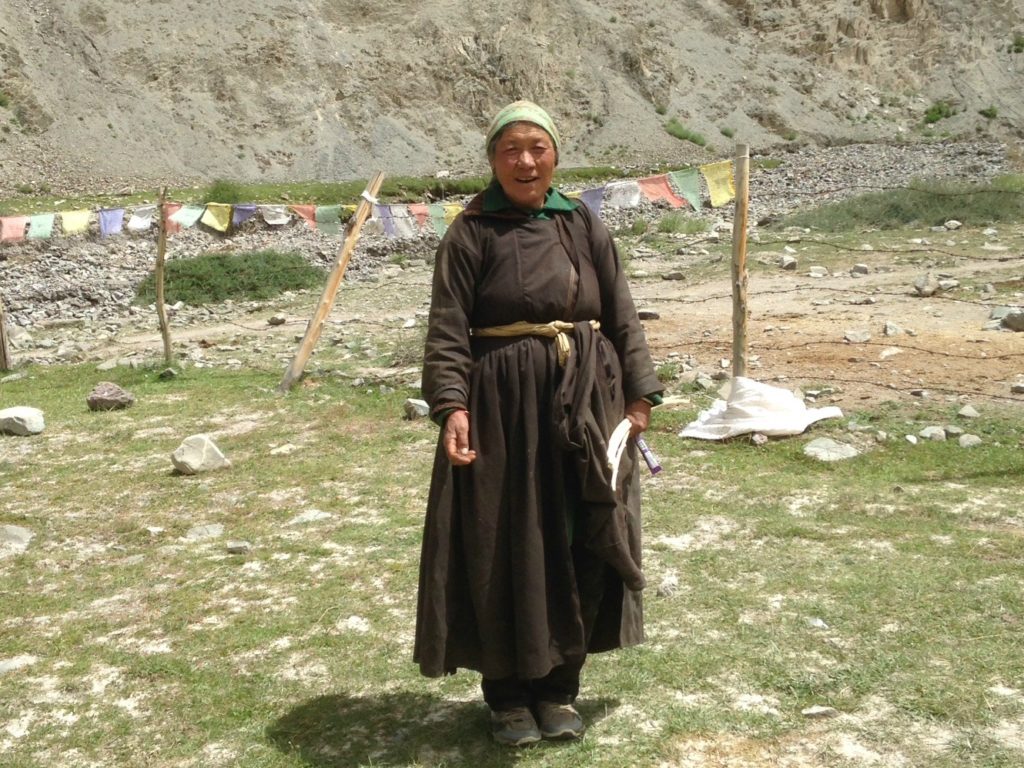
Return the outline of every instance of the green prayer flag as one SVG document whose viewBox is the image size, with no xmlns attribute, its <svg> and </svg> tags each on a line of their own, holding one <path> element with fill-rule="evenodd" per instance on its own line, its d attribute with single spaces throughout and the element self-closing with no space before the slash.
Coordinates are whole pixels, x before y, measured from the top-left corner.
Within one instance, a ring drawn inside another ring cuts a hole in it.
<svg viewBox="0 0 1024 768">
<path fill-rule="evenodd" d="M 699 173 L 697 168 L 690 168 L 685 170 L 668 173 L 668 179 L 671 186 L 676 192 L 688 202 L 695 211 L 700 211 L 702 205 L 701 200 Z"/>
<path fill-rule="evenodd" d="M 31 216 L 29 220 L 29 227 L 27 237 L 31 239 L 40 239 L 49 238 L 52 236 L 55 218 L 55 214 L 51 213 L 47 214 L 40 214 Z"/>
<path fill-rule="evenodd" d="M 319 230 L 328 234 L 337 234 L 340 232 L 341 222 L 340 213 L 341 209 L 341 205 L 328 205 L 324 206 L 317 206 L 315 210 L 315 221 Z"/>
</svg>

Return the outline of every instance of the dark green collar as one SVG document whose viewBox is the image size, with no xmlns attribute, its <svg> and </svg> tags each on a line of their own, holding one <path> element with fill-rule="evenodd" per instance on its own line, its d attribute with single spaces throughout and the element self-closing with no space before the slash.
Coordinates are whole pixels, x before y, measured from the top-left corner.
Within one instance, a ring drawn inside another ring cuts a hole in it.
<svg viewBox="0 0 1024 768">
<path fill-rule="evenodd" d="M 542 209 L 531 211 L 517 208 L 508 198 L 495 178 L 483 192 L 482 211 L 486 213 L 494 213 L 512 210 L 521 212 L 533 218 L 546 219 L 551 219 L 553 213 L 574 211 L 580 203 L 567 197 L 553 187 L 547 191 Z"/>
</svg>

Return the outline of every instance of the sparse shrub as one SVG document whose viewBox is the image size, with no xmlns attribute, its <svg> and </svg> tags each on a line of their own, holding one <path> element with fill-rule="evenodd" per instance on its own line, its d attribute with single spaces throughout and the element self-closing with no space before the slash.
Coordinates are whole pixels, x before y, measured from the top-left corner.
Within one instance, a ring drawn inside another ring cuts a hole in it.
<svg viewBox="0 0 1024 768">
<path fill-rule="evenodd" d="M 4 92 L 0 90 L 0 108 L 5 108 L 9 106 L 10 102 L 10 97 Z"/>
<path fill-rule="evenodd" d="M 997 108 L 993 106 L 989 106 L 989 107 L 979 110 L 978 114 L 990 120 L 996 118 L 998 114 Z"/>
<path fill-rule="evenodd" d="M 166 266 L 165 283 L 165 299 L 171 303 L 181 301 L 191 305 L 198 305 L 221 302 L 227 299 L 238 300 L 255 300 L 272 298 L 287 290 L 300 290 L 318 287 L 323 283 L 325 271 L 311 265 L 298 253 L 264 250 L 239 253 L 206 253 L 194 258 L 169 261 Z M 136 303 L 147 304 L 155 302 L 155 274 L 150 273 L 137 289 Z"/>
<path fill-rule="evenodd" d="M 1013 41 L 1009 48 L 1010 52 L 1017 54 L 1024 53 L 1024 34 L 1015 34 Z"/>
<path fill-rule="evenodd" d="M 797 137 L 797 132 L 790 130 L 781 133 L 782 138 L 786 141 L 795 141 Z"/>
<path fill-rule="evenodd" d="M 203 192 L 202 202 L 207 203 L 238 203 L 249 202 L 246 198 L 246 192 L 242 185 L 235 182 L 224 180 L 216 180 Z"/>
<path fill-rule="evenodd" d="M 640 218 L 636 218 L 629 227 L 629 233 L 635 236 L 640 236 L 646 233 L 648 228 L 648 223 L 646 219 Z"/>
<path fill-rule="evenodd" d="M 933 124 L 943 119 L 953 116 L 955 112 L 950 104 L 945 101 L 939 101 L 932 104 L 925 113 L 924 122 L 927 124 Z"/>
<path fill-rule="evenodd" d="M 701 233 L 707 231 L 707 223 L 700 219 L 696 219 L 677 212 L 673 212 L 664 216 L 659 220 L 657 228 L 658 232 L 668 234 L 672 233 L 695 234 Z"/>
<path fill-rule="evenodd" d="M 664 103 L 659 103 L 655 105 L 655 110 L 658 115 L 665 115 L 667 111 L 667 107 Z"/>
<path fill-rule="evenodd" d="M 664 125 L 666 132 L 678 139 L 691 142 L 702 147 L 706 145 L 706 139 L 700 134 L 687 128 L 680 123 L 677 118 L 673 117 Z"/>
<path fill-rule="evenodd" d="M 732 128 L 724 126 L 720 128 L 720 133 L 727 138 L 733 139 L 735 132 Z"/>
</svg>

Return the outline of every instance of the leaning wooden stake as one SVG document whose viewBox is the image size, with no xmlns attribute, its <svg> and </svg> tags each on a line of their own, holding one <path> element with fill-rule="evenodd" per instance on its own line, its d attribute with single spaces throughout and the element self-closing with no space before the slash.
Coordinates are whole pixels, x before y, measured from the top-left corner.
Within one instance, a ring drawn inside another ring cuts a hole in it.
<svg viewBox="0 0 1024 768">
<path fill-rule="evenodd" d="M 165 364 L 170 365 L 174 362 L 168 320 L 166 311 L 164 283 L 165 275 L 165 263 L 167 239 L 167 227 L 165 206 L 166 196 L 166 186 L 160 192 L 158 205 L 159 221 L 159 231 L 158 248 L 155 275 L 156 305 L 159 323 L 163 344 Z"/>
<path fill-rule="evenodd" d="M 2 297 L 0 297 L 0 371 L 8 371 L 13 367 L 9 348 L 8 341 L 4 308 Z"/>
<path fill-rule="evenodd" d="M 733 341 L 732 356 L 734 377 L 746 376 L 747 352 L 747 319 L 748 315 L 747 296 L 748 275 L 746 266 L 749 189 L 749 146 L 737 143 L 734 174 L 736 193 L 733 232 L 732 268 L 733 302 Z"/>
<path fill-rule="evenodd" d="M 383 172 L 378 172 L 368 185 L 355 214 L 347 229 L 346 237 L 324 289 L 315 313 L 309 323 L 298 350 L 278 388 L 279 393 L 286 394 L 300 378 L 318 340 L 331 309 L 349 260 L 353 252 L 364 222 L 371 212 L 372 200 L 376 198 L 381 186 L 384 176 Z"/>
</svg>

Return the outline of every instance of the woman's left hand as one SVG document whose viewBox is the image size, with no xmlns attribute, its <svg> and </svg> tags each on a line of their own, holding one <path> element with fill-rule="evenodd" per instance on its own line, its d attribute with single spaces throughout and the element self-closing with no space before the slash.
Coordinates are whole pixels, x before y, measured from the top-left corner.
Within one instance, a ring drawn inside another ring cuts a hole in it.
<svg viewBox="0 0 1024 768">
<path fill-rule="evenodd" d="M 626 407 L 624 417 L 631 422 L 630 436 L 635 437 L 646 431 L 649 425 L 651 409 L 651 405 L 642 398 L 631 403 Z"/>
</svg>

